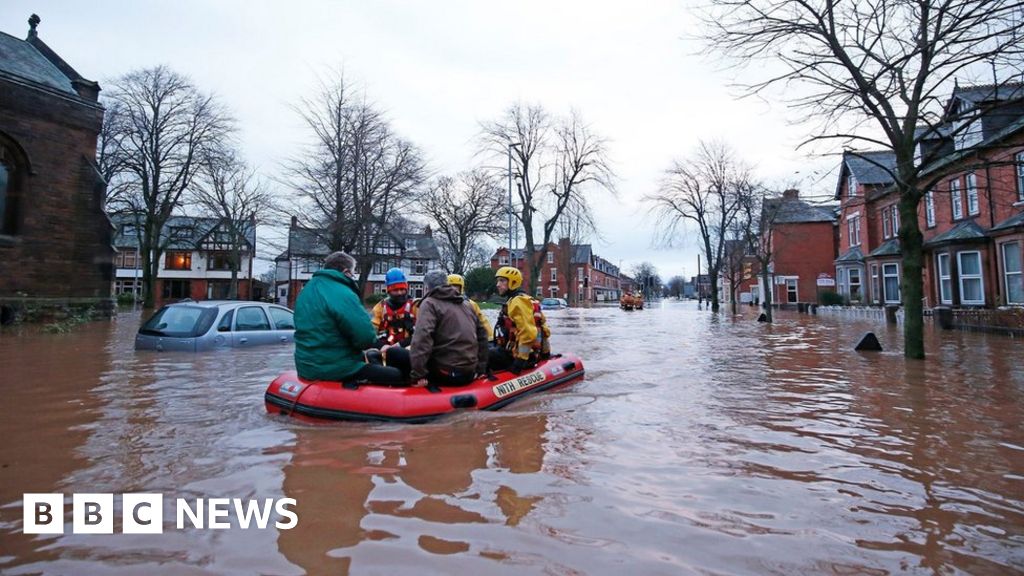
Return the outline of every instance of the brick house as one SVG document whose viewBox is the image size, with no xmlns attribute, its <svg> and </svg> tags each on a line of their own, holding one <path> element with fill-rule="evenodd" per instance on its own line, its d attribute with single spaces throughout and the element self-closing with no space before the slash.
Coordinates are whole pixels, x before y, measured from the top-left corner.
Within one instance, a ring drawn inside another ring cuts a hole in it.
<svg viewBox="0 0 1024 576">
<path fill-rule="evenodd" d="M 114 250 L 111 244 L 112 227 L 104 208 L 106 185 L 95 164 L 96 146 L 104 111 L 98 102 L 99 84 L 83 78 L 37 36 L 38 16 L 29 19 L 30 30 L 25 41 L 0 32 L 0 322 L 11 321 L 28 303 L 44 307 L 72 306 L 95 309 L 109 316 L 113 310 L 110 288 Z"/>
<path fill-rule="evenodd" d="M 410 293 L 415 299 L 423 296 L 423 277 L 429 271 L 441 268 L 439 251 L 429 226 L 421 233 L 406 232 L 391 230 L 379 236 L 373 249 L 374 263 L 363 289 L 363 298 L 375 293 L 381 294 L 386 293 L 385 272 L 394 266 L 402 269 L 408 280 Z M 277 302 L 293 308 L 298 294 L 314 273 L 322 268 L 324 259 L 331 252 L 324 241 L 323 231 L 299 227 L 294 217 L 289 228 L 288 248 L 275 259 L 275 293 Z M 351 254 L 358 260 L 360 256 L 356 251 Z"/>
<path fill-rule="evenodd" d="M 1024 284 L 1021 265 L 1024 248 L 1024 85 L 1017 83 L 997 87 L 991 86 L 955 87 L 947 106 L 945 121 L 955 127 L 964 117 L 973 118 L 971 124 L 950 137 L 949 130 L 941 132 L 935 145 L 948 153 L 922 171 L 922 178 L 940 181 L 925 195 L 919 215 L 919 224 L 924 233 L 925 291 L 926 306 L 950 306 L 956 308 L 987 308 L 1009 305 L 1024 305 Z"/>
<path fill-rule="evenodd" d="M 920 173 L 921 182 L 935 182 L 920 203 L 918 222 L 924 236 L 924 304 L 927 309 L 939 305 L 966 308 L 1024 304 L 1024 289 L 1021 282 L 1021 253 L 1024 239 L 1024 90 L 1021 85 L 954 87 L 941 124 L 922 136 L 917 152 L 917 161 L 929 164 Z M 890 151 L 845 152 L 835 193 L 841 203 L 839 256 L 835 261 L 838 289 L 850 302 L 877 305 L 899 305 L 902 259 L 900 254 L 898 200 L 893 184 L 894 156 Z"/>
<path fill-rule="evenodd" d="M 783 306 L 818 302 L 820 290 L 817 279 L 824 277 L 831 278 L 837 247 L 835 224 L 836 216 L 833 208 L 812 205 L 799 199 L 799 191 L 791 189 L 784 191 L 782 198 L 771 198 L 764 201 L 763 213 L 772 215 L 765 223 L 762 233 L 770 236 L 772 250 L 770 284 L 773 305 Z M 759 286 L 759 290 L 765 290 L 765 286 Z"/>
<path fill-rule="evenodd" d="M 838 229 L 839 237 L 838 257 L 834 261 L 837 292 L 852 304 L 898 304 L 901 300 L 900 287 L 901 262 L 898 235 L 899 221 L 897 197 L 892 190 L 895 155 L 890 151 L 872 151 L 868 152 L 844 152 L 834 198 L 840 202 Z"/>
<path fill-rule="evenodd" d="M 572 305 L 586 305 L 598 302 L 617 302 L 622 292 L 619 268 L 594 253 L 591 244 L 572 244 L 564 238 L 557 243 L 549 243 L 534 296 L 538 298 L 552 297 L 564 298 Z M 511 250 L 500 246 L 490 258 L 491 268 L 495 270 L 501 266 L 514 265 L 524 274 L 524 286 L 529 286 L 531 273 L 525 259 L 525 251 L 520 249 Z"/>
<path fill-rule="evenodd" d="M 738 303 L 760 302 L 759 285 L 760 264 L 755 256 L 749 253 L 747 243 L 741 240 L 726 240 L 724 248 L 723 268 L 719 276 L 720 301 L 724 303 L 731 302 L 730 294 L 735 292 Z M 725 268 L 734 268 L 730 271 Z"/>
<path fill-rule="evenodd" d="M 230 251 L 235 246 L 228 228 L 221 219 L 171 216 L 161 230 L 160 244 L 165 247 L 159 261 L 158 274 L 154 284 L 155 306 L 188 298 L 195 300 L 225 299 L 229 296 L 231 273 Z M 142 282 L 142 263 L 138 248 L 138 227 L 135 221 L 129 218 L 114 216 L 116 231 L 113 242 L 117 248 L 113 293 L 117 295 L 134 293 L 141 298 Z M 255 224 L 237 226 L 246 232 L 239 242 L 243 246 L 238 277 L 238 300 L 248 300 L 253 297 L 253 270 L 256 237 Z"/>
</svg>

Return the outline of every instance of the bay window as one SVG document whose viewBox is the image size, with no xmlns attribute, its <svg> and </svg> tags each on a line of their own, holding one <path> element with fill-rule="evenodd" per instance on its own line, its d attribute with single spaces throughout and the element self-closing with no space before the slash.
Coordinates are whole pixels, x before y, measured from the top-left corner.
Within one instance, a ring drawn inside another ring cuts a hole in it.
<svg viewBox="0 0 1024 576">
<path fill-rule="evenodd" d="M 960 304 L 984 305 L 984 293 L 980 252 L 973 251 L 971 252 L 959 252 L 957 256 L 960 293 Z"/>
</svg>

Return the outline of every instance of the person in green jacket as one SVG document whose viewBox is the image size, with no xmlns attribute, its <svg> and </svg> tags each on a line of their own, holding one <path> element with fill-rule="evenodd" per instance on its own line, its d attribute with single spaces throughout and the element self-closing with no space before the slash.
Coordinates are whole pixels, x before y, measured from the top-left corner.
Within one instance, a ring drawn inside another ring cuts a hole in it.
<svg viewBox="0 0 1024 576">
<path fill-rule="evenodd" d="M 311 380 L 346 381 L 366 381 L 388 385 L 405 385 L 406 381 L 398 368 L 366 363 L 363 350 L 372 347 L 378 336 L 360 299 L 353 275 L 356 265 L 353 257 L 343 252 L 334 252 L 325 259 L 324 268 L 316 272 L 297 297 L 294 314 L 295 365 L 300 378 Z"/>
</svg>

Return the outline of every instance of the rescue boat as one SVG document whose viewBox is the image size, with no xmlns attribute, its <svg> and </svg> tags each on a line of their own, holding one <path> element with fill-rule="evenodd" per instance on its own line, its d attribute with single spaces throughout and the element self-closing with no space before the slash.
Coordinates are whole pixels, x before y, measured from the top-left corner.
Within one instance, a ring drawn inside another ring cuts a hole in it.
<svg viewBox="0 0 1024 576">
<path fill-rule="evenodd" d="M 581 359 L 573 354 L 556 355 L 517 375 L 507 371 L 496 372 L 491 378 L 478 378 L 467 385 L 458 387 L 403 388 L 377 385 L 305 380 L 298 377 L 295 371 L 288 371 L 278 376 L 268 387 L 265 394 L 265 403 L 268 413 L 294 417 L 305 420 L 338 420 L 389 421 L 415 423 L 424 422 L 460 410 L 497 410 L 527 395 L 567 385 L 584 378 L 584 367 Z"/>
</svg>

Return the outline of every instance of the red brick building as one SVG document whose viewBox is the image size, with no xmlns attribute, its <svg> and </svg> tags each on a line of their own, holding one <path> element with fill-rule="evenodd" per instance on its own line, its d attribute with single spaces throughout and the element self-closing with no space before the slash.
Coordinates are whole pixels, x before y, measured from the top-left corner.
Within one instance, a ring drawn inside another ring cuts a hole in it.
<svg viewBox="0 0 1024 576">
<path fill-rule="evenodd" d="M 10 321 L 27 302 L 58 306 L 82 306 L 110 313 L 114 308 L 110 293 L 114 251 L 111 245 L 112 226 L 104 210 L 105 184 L 95 165 L 97 136 L 102 123 L 103 109 L 98 102 L 99 85 L 82 77 L 39 38 L 36 28 L 41 20 L 34 15 L 29 19 L 30 29 L 26 41 L 0 32 L 0 215 L 0 321 Z"/>
<path fill-rule="evenodd" d="M 924 232 L 925 248 L 925 306 L 950 306 L 956 308 L 992 307 L 1009 305 L 1024 306 L 1024 282 L 1022 278 L 1022 257 L 1024 253 L 1024 84 L 996 86 L 959 87 L 955 89 L 946 110 L 948 124 L 955 125 L 960 117 L 974 118 L 966 129 L 949 136 L 939 136 L 937 145 L 951 152 L 924 170 L 921 177 L 938 181 L 925 196 L 919 215 L 919 225 Z"/>
<path fill-rule="evenodd" d="M 832 287 L 818 287 L 818 279 L 824 276 L 831 277 L 837 246 L 834 209 L 830 207 L 814 206 L 800 199 L 798 190 L 791 189 L 784 192 L 782 197 L 764 200 L 763 213 L 770 215 L 765 221 L 762 234 L 769 235 L 772 251 L 770 285 L 767 289 L 771 291 L 773 304 L 782 306 L 818 302 L 820 291 Z"/>
<path fill-rule="evenodd" d="M 931 185 L 919 207 L 918 224 L 924 235 L 924 306 L 928 308 L 940 305 L 963 309 L 1024 304 L 1021 263 L 1024 240 L 1024 87 L 1020 84 L 956 87 L 946 107 L 942 124 L 921 135 L 917 160 L 928 164 L 920 173 L 922 185 Z M 845 152 L 835 196 L 841 202 L 839 256 L 835 262 L 838 289 L 850 302 L 874 305 L 901 305 L 902 258 L 900 254 L 898 200 L 893 184 L 894 156 L 890 151 Z"/>
<path fill-rule="evenodd" d="M 537 256 L 544 258 L 534 296 L 538 298 L 554 297 L 566 299 L 570 305 L 586 305 L 598 302 L 617 302 L 622 292 L 619 267 L 594 254 L 591 244 L 571 244 L 568 239 L 562 239 L 557 243 L 548 243 L 546 254 Z M 524 250 L 510 250 L 505 247 L 499 247 L 490 259 L 492 270 L 507 265 L 516 266 L 524 275 L 524 288 L 529 286 L 531 272 L 525 258 Z"/>
<path fill-rule="evenodd" d="M 873 151 L 869 152 L 844 152 L 835 197 L 840 203 L 838 229 L 839 239 L 838 258 L 834 261 L 837 292 L 843 295 L 847 302 L 854 304 L 899 304 L 901 300 L 900 288 L 901 262 L 898 235 L 899 221 L 897 204 L 898 198 L 892 190 L 895 155 L 890 151 Z"/>
</svg>

